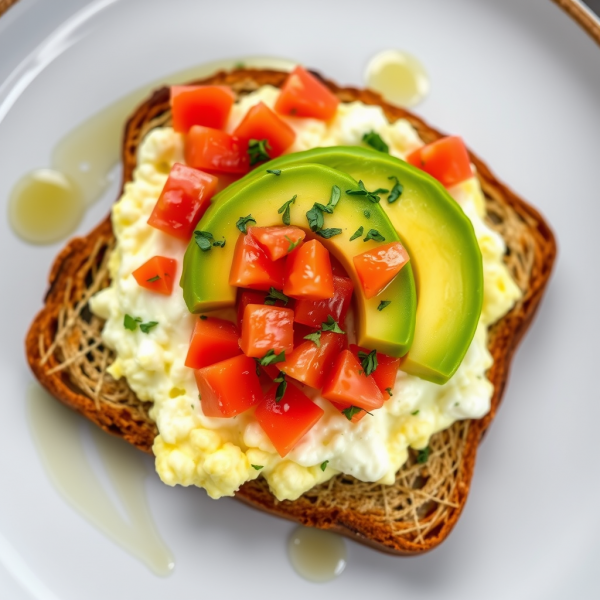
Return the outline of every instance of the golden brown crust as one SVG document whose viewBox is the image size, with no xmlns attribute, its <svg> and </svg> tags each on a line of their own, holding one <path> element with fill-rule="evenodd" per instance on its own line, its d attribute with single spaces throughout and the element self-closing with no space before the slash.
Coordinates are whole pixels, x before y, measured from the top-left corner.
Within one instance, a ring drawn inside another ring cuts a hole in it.
<svg viewBox="0 0 600 600">
<path fill-rule="evenodd" d="M 431 439 L 432 456 L 426 465 L 420 465 L 413 454 L 399 473 L 395 485 L 365 484 L 341 475 L 307 493 L 294 502 L 275 500 L 262 478 L 245 484 L 237 494 L 238 499 L 269 513 L 309 525 L 333 530 L 388 553 L 413 554 L 428 551 L 446 538 L 464 508 L 473 472 L 478 444 L 495 415 L 507 380 L 511 359 L 516 347 L 532 320 L 550 275 L 556 252 L 553 234 L 538 212 L 523 201 L 497 179 L 478 157 L 471 153 L 486 199 L 490 224 L 503 235 L 509 248 L 506 262 L 524 294 L 522 300 L 490 330 L 490 350 L 495 360 L 487 375 L 494 386 L 491 411 L 482 420 L 460 422 Z M 86 237 L 73 239 L 55 260 L 50 276 L 50 286 L 44 307 L 33 322 L 26 341 L 28 360 L 37 378 L 53 395 L 109 432 L 120 436 L 144 451 L 150 452 L 156 429 L 148 414 L 148 406 L 137 399 L 123 382 L 116 382 L 103 373 L 111 354 L 97 342 L 92 349 L 82 338 L 99 338 L 101 323 L 94 315 L 83 316 L 91 288 L 107 285 L 108 281 L 103 261 L 114 240 L 108 218 Z M 123 148 L 123 182 L 131 180 L 136 163 L 136 150 L 142 138 L 152 127 L 169 123 L 169 96 L 167 88 L 162 88 L 138 108 L 127 124 Z M 426 143 L 443 135 L 411 113 L 384 103 L 378 95 L 368 90 L 341 87 L 323 80 L 342 101 L 360 101 L 381 106 L 390 121 L 402 118 L 409 120 Z M 287 74 L 274 71 L 241 69 L 230 73 L 221 72 L 204 82 L 230 85 L 239 95 L 267 84 L 281 86 Z M 72 368 L 62 368 L 66 364 L 82 364 L 76 377 Z M 70 318 L 77 321 L 77 327 L 65 327 Z"/>
</svg>

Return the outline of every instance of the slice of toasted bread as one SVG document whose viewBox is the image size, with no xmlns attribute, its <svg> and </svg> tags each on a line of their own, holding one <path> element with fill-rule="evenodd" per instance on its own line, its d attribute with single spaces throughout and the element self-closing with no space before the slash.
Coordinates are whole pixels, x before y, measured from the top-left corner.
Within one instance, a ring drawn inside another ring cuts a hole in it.
<svg viewBox="0 0 600 600">
<path fill-rule="evenodd" d="M 489 347 L 495 362 L 487 374 L 494 387 L 491 411 L 481 420 L 461 421 L 432 437 L 428 462 L 421 465 L 413 454 L 399 472 L 393 486 L 362 482 L 342 474 L 306 493 L 296 501 L 276 501 L 262 477 L 246 484 L 237 492 L 237 498 L 259 509 L 308 525 L 332 530 L 383 551 L 394 554 L 415 554 L 430 550 L 446 538 L 456 522 L 466 502 L 479 442 L 496 414 L 507 379 L 513 352 L 532 320 L 550 275 L 556 251 L 553 234 L 539 213 L 499 182 L 483 162 L 471 153 L 485 195 L 488 224 L 503 236 L 508 246 L 505 261 L 523 293 L 522 298 L 509 313 L 490 329 Z M 115 355 L 101 344 L 102 321 L 90 312 L 87 301 L 97 291 L 108 284 L 107 260 L 115 241 L 108 217 L 86 237 L 71 240 L 56 259 L 51 270 L 45 304 L 31 325 L 26 341 L 27 359 L 37 378 L 59 400 L 76 410 L 108 432 L 121 437 L 146 452 L 150 452 L 157 429 L 148 414 L 150 404 L 139 401 L 124 380 L 116 381 L 105 372 Z M 132 179 L 138 146 L 150 129 L 170 123 L 169 90 L 162 87 L 138 108 L 127 123 L 123 145 L 123 184 Z M 389 120 L 408 119 L 426 144 L 443 135 L 409 112 L 386 104 L 378 95 L 370 91 L 339 87 L 332 82 L 323 81 L 343 102 L 360 101 L 381 106 Z M 200 83 L 229 85 L 240 97 L 267 83 L 280 88 L 287 74 L 275 71 L 239 69 L 229 73 L 221 72 Z"/>
</svg>

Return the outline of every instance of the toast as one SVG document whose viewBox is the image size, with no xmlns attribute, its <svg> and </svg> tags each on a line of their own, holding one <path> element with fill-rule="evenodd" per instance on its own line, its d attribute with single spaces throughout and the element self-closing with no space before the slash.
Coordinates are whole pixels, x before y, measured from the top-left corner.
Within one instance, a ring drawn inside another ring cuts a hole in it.
<svg viewBox="0 0 600 600">
<path fill-rule="evenodd" d="M 490 411 L 483 419 L 460 421 L 431 438 L 428 463 L 420 465 L 415 451 L 397 474 L 394 486 L 361 482 L 343 473 L 316 487 L 294 501 L 276 501 L 262 477 L 244 484 L 235 497 L 258 509 L 307 525 L 334 531 L 385 552 L 398 555 L 418 554 L 438 546 L 452 530 L 466 503 L 479 442 L 494 418 L 501 400 L 514 350 L 532 321 L 548 281 L 557 250 L 553 234 L 541 215 L 501 183 L 478 157 L 470 153 L 486 199 L 487 223 L 504 237 L 508 249 L 504 260 L 523 295 L 510 312 L 489 329 L 489 348 L 495 362 L 486 375 L 495 387 Z M 150 453 L 157 429 L 148 413 L 151 404 L 139 401 L 124 379 L 114 380 L 105 370 L 115 357 L 101 342 L 102 320 L 91 313 L 88 304 L 90 297 L 109 283 L 107 261 L 115 242 L 109 216 L 85 237 L 72 239 L 56 258 L 51 270 L 45 304 L 33 322 L 26 338 L 27 359 L 37 379 L 59 400 L 107 431 Z M 132 179 L 139 143 L 152 128 L 171 124 L 169 87 L 159 89 L 137 109 L 126 124 L 122 150 L 123 185 Z M 443 136 L 410 112 L 387 104 L 372 91 L 344 87 L 322 80 L 342 102 L 358 101 L 381 106 L 390 123 L 402 117 L 410 122 L 426 144 Z M 267 84 L 281 87 L 288 74 L 269 70 L 239 69 L 229 72 L 221 72 L 196 84 L 229 85 L 239 97 Z"/>
</svg>

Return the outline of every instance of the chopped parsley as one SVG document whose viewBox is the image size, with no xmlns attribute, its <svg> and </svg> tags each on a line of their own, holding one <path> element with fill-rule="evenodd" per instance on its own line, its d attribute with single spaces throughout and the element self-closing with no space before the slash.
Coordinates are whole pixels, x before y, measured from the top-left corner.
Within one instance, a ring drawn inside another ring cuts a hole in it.
<svg viewBox="0 0 600 600">
<path fill-rule="evenodd" d="M 277 176 L 281 175 L 281 170 L 279 169 L 267 169 L 266 172 Z"/>
<path fill-rule="evenodd" d="M 314 203 L 313 206 L 306 214 L 310 230 L 327 239 L 342 232 L 342 229 L 334 228 L 324 229 L 324 213 L 332 214 L 341 197 L 341 190 L 337 185 L 333 185 L 331 195 L 328 204 L 324 205 L 320 203 Z"/>
<path fill-rule="evenodd" d="M 364 239 L 364 243 L 370 240 L 381 242 L 385 241 L 385 237 L 378 232 L 378 230 L 374 229 L 370 229 Z"/>
<path fill-rule="evenodd" d="M 259 465 L 251 464 L 252 468 L 253 468 L 258 471 L 264 468 L 264 466 L 263 465 Z"/>
<path fill-rule="evenodd" d="M 160 275 L 155 275 L 155 276 L 151 278 L 146 280 L 148 282 L 155 282 L 161 279 Z"/>
<path fill-rule="evenodd" d="M 389 153 L 389 147 L 378 134 L 373 131 L 371 131 L 364 134 L 361 140 L 376 150 L 385 153 Z"/>
<path fill-rule="evenodd" d="M 124 314 L 124 320 L 123 324 L 125 329 L 132 331 L 135 331 L 137 328 L 138 322 L 139 324 L 142 320 L 142 319 L 138 317 L 134 318 L 128 314 Z"/>
<path fill-rule="evenodd" d="M 364 232 L 364 228 L 365 227 L 361 226 L 357 230 L 349 239 L 349 241 L 352 241 L 362 236 Z"/>
<path fill-rule="evenodd" d="M 199 319 L 200 318 L 202 320 L 206 320 L 209 318 L 205 315 L 200 315 Z"/>
<path fill-rule="evenodd" d="M 318 207 L 315 203 L 312 208 L 306 213 L 307 220 L 311 231 L 316 232 L 322 229 L 324 225 L 324 218 L 323 213 Z"/>
<path fill-rule="evenodd" d="M 328 331 L 341 334 L 345 334 L 345 332 L 340 328 L 338 324 L 331 315 L 328 315 L 327 321 L 322 323 L 321 331 L 325 332 Z"/>
<path fill-rule="evenodd" d="M 222 247 L 221 248 L 225 246 L 226 242 L 225 238 L 222 240 L 213 242 L 213 246 L 220 247 Z"/>
<path fill-rule="evenodd" d="M 358 357 L 361 361 L 361 366 L 363 367 L 365 375 L 369 376 L 377 369 L 378 365 L 377 356 L 377 350 L 373 350 L 368 353 L 361 351 L 358 352 Z"/>
<path fill-rule="evenodd" d="M 143 333 L 148 334 L 152 328 L 153 328 L 158 325 L 158 322 L 154 321 L 150 321 L 145 323 L 140 323 L 139 328 L 140 326 L 140 329 Z"/>
<path fill-rule="evenodd" d="M 321 338 L 321 331 L 316 331 L 318 332 L 311 333 L 307 335 L 302 338 L 313 342 L 314 342 L 317 347 L 320 348 L 321 344 L 320 340 Z"/>
<path fill-rule="evenodd" d="M 419 451 L 418 452 L 417 459 L 417 463 L 419 464 L 423 464 L 427 462 L 430 454 L 430 450 L 429 446 Z"/>
<path fill-rule="evenodd" d="M 247 151 L 249 156 L 250 162 L 250 167 L 260 162 L 270 160 L 270 156 L 267 151 L 271 149 L 267 139 L 259 140 L 254 139 L 250 139 Z"/>
<path fill-rule="evenodd" d="M 371 214 L 369 210 L 364 210 L 363 212 L 364 216 L 368 219 L 370 218 Z"/>
<path fill-rule="evenodd" d="M 194 235 L 195 241 L 201 251 L 206 252 L 210 250 L 213 244 L 214 238 L 211 232 L 205 231 L 201 231 L 195 230 Z"/>
<path fill-rule="evenodd" d="M 362 411 L 363 409 L 359 407 L 353 405 L 341 411 L 346 417 L 350 422 L 354 416 Z"/>
<path fill-rule="evenodd" d="M 262 366 L 269 366 L 269 365 L 285 361 L 285 352 L 282 350 L 280 354 L 276 354 L 273 349 L 270 349 L 264 356 L 256 361 Z"/>
<path fill-rule="evenodd" d="M 290 237 L 286 235 L 285 238 L 290 244 L 288 247 L 287 252 L 288 254 L 292 252 L 303 240 L 304 239 L 300 238 L 295 241 L 293 241 Z"/>
<path fill-rule="evenodd" d="M 282 220 L 284 224 L 289 226 L 291 221 L 290 220 L 290 208 L 291 204 L 294 204 L 297 197 L 295 194 L 291 199 L 285 202 L 278 210 L 278 214 L 282 214 Z"/>
<path fill-rule="evenodd" d="M 329 460 L 325 460 L 325 461 L 321 463 L 320 468 L 323 472 L 325 471 L 329 462 Z"/>
<path fill-rule="evenodd" d="M 274 305 L 278 299 L 286 305 L 287 305 L 290 299 L 290 298 L 275 288 L 274 287 L 270 287 L 268 294 L 265 298 L 264 304 L 270 305 Z"/>
<path fill-rule="evenodd" d="M 415 409 L 412 413 L 411 411 L 411 415 L 415 416 L 419 414 L 419 413 L 420 412 L 418 408 L 416 411 Z"/>
<path fill-rule="evenodd" d="M 398 178 L 394 176 L 390 176 L 388 179 L 396 181 L 387 199 L 388 203 L 392 203 L 396 201 L 402 194 L 403 190 L 403 185 L 399 183 Z"/>
<path fill-rule="evenodd" d="M 281 370 L 279 376 L 272 381 L 276 382 L 280 385 L 277 386 L 275 398 L 276 403 L 280 402 L 284 396 L 287 388 L 288 382 L 285 380 L 286 374 Z"/>
<path fill-rule="evenodd" d="M 385 387 L 385 390 L 391 398 L 392 395 L 393 396 L 392 388 L 391 387 L 387 387 L 386 389 Z"/>
<path fill-rule="evenodd" d="M 334 236 L 338 235 L 342 233 L 342 229 L 338 228 L 325 228 L 327 229 L 323 229 L 316 231 L 316 234 L 326 239 L 329 239 Z"/>
<path fill-rule="evenodd" d="M 361 196 L 365 196 L 370 202 L 375 203 L 380 203 L 380 198 L 379 193 L 386 193 L 389 191 L 382 188 L 378 189 L 373 192 L 370 192 L 366 189 L 361 179 L 358 183 L 359 189 L 357 190 L 346 190 L 346 194 L 351 195 Z"/>
<path fill-rule="evenodd" d="M 246 234 L 247 232 L 247 227 L 248 223 L 254 223 L 256 226 L 256 220 L 252 217 L 251 213 L 245 217 L 240 217 L 236 223 L 236 227 L 243 233 Z"/>
<path fill-rule="evenodd" d="M 377 308 L 378 311 L 381 311 L 391 304 L 391 301 L 383 300 L 381 300 Z"/>
</svg>

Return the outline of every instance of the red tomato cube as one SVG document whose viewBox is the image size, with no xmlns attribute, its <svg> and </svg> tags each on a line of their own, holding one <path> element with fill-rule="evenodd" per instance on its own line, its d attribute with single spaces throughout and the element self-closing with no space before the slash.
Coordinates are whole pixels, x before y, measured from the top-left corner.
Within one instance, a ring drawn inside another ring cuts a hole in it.
<svg viewBox="0 0 600 600">
<path fill-rule="evenodd" d="M 409 260 L 408 254 L 400 242 L 394 242 L 387 244 L 378 246 L 359 255 L 353 257 L 354 264 L 365 294 L 366 298 L 374 297 L 384 290 Z"/>
<path fill-rule="evenodd" d="M 316 240 L 312 240 L 303 244 L 291 253 L 286 260 L 285 277 L 283 288 L 284 294 L 300 299 L 319 300 L 330 299 L 334 296 L 333 278 L 329 254 L 326 248 Z"/>
<path fill-rule="evenodd" d="M 237 306 L 237 322 L 239 331 L 243 330 L 242 329 L 244 312 L 247 305 L 250 304 L 264 304 L 264 299 L 266 298 L 267 292 L 251 290 L 240 290 Z"/>
<path fill-rule="evenodd" d="M 283 86 L 274 108 L 278 113 L 288 115 L 300 117 L 310 117 L 323 120 L 330 120 L 335 114 L 339 100 L 326 86 L 313 75 L 298 65 L 290 74 Z"/>
<path fill-rule="evenodd" d="M 241 338 L 239 342 L 241 348 L 245 355 L 251 357 L 264 357 L 270 349 L 276 354 L 280 354 L 283 350 L 286 354 L 293 352 L 293 310 L 274 306 L 250 304 L 245 307 L 242 327 Z"/>
<path fill-rule="evenodd" d="M 284 457 L 297 445 L 305 434 L 314 426 L 325 412 L 304 394 L 293 383 L 288 383 L 287 388 L 280 402 L 276 402 L 276 393 L 278 385 L 274 385 L 265 395 L 264 400 L 256 408 L 255 417 L 275 447 L 280 456 Z"/>
<path fill-rule="evenodd" d="M 271 261 L 265 252 L 250 234 L 240 234 L 236 243 L 229 279 L 229 284 L 238 287 L 243 287 L 267 291 L 272 287 L 281 290 L 284 282 L 285 261 Z"/>
<path fill-rule="evenodd" d="M 232 417 L 245 411 L 261 402 L 264 398 L 259 379 L 256 373 L 256 365 L 254 359 L 240 355 L 194 371 L 200 395 L 202 411 L 205 416 L 212 417 Z"/>
<path fill-rule="evenodd" d="M 296 301 L 295 308 L 295 321 L 311 327 L 320 327 L 322 323 L 327 321 L 328 316 L 332 316 L 342 329 L 344 328 L 346 315 L 351 302 L 352 295 L 354 287 L 350 278 L 333 275 L 333 282 L 334 294 L 332 298 L 324 300 L 314 300 L 300 299 Z"/>
<path fill-rule="evenodd" d="M 296 347 L 286 358 L 285 362 L 279 363 L 276 366 L 290 377 L 316 389 L 321 389 L 325 383 L 325 379 L 337 357 L 347 346 L 347 336 L 330 332 L 322 332 L 319 347 L 312 341 L 307 340 Z"/>
<path fill-rule="evenodd" d="M 142 287 L 148 290 L 165 295 L 169 295 L 172 293 L 177 267 L 177 260 L 161 256 L 154 256 L 131 273 L 138 284 Z"/>
<path fill-rule="evenodd" d="M 197 125 L 218 129 L 222 129 L 225 125 L 235 98 L 231 89 L 226 86 L 171 86 L 171 108 L 173 129 L 178 132 L 187 133 L 192 126 Z"/>
<path fill-rule="evenodd" d="M 293 144 L 296 136 L 294 130 L 268 107 L 262 102 L 260 102 L 248 110 L 248 111 L 233 133 L 233 135 L 248 141 L 252 139 L 261 141 L 266 139 L 268 143 L 267 152 L 271 159 L 280 155 Z"/>
<path fill-rule="evenodd" d="M 387 388 L 393 389 L 395 385 L 397 375 L 402 359 L 393 357 L 377 352 L 377 358 L 378 366 L 371 374 L 375 382 L 386 400 L 390 396 Z M 358 354 L 359 351 L 369 353 L 369 350 L 358 346 L 354 344 L 350 344 L 349 349 L 356 358 L 360 361 Z"/>
<path fill-rule="evenodd" d="M 185 139 L 184 151 L 185 161 L 189 166 L 211 172 L 220 173 L 243 174 L 249 172 L 249 159 L 247 151 L 248 142 L 217 129 L 194 125 L 189 131 Z"/>
<path fill-rule="evenodd" d="M 238 342 L 239 338 L 238 330 L 234 323 L 214 317 L 200 317 L 196 323 L 191 339 L 185 362 L 185 366 L 195 369 L 199 369 L 241 354 Z"/>
<path fill-rule="evenodd" d="M 446 187 L 451 187 L 473 177 L 468 151 L 462 139 L 457 136 L 448 136 L 440 139 L 416 150 L 406 157 L 407 162 L 421 169 L 438 180 Z"/>
<path fill-rule="evenodd" d="M 172 167 L 166 183 L 148 220 L 148 224 L 168 234 L 184 240 L 189 240 L 196 225 L 208 207 L 217 187 L 218 179 L 213 176 L 182 164 L 176 163 Z"/>
<path fill-rule="evenodd" d="M 338 356 L 331 370 L 327 376 L 327 380 L 322 390 L 322 396 L 333 402 L 345 405 L 358 407 L 369 411 L 382 407 L 384 400 L 383 396 L 372 376 L 364 373 L 362 366 L 349 350 L 343 350 Z"/>
<path fill-rule="evenodd" d="M 301 244 L 305 237 L 305 232 L 300 228 L 293 226 L 274 226 L 270 227 L 249 227 L 248 232 L 265 251 L 272 261 L 278 260 L 286 256 Z"/>
</svg>

